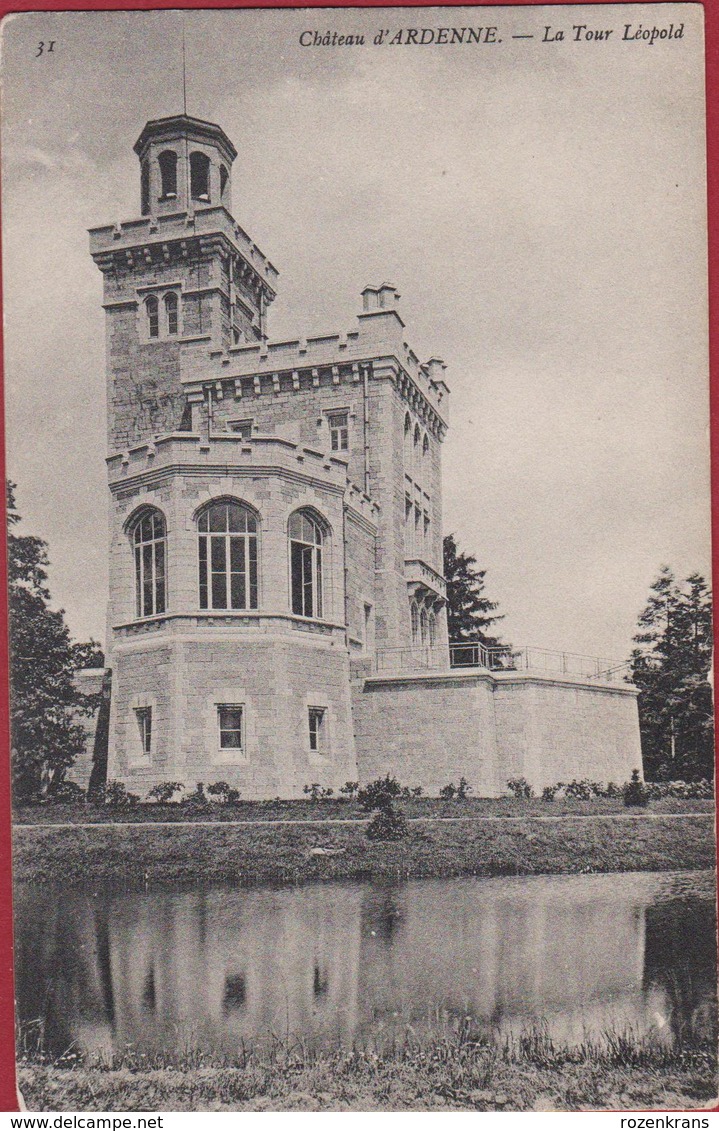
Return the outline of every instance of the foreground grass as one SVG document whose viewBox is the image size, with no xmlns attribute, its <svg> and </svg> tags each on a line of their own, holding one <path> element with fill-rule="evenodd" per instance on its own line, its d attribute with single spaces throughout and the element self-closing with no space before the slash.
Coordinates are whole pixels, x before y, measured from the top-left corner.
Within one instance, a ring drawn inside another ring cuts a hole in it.
<svg viewBox="0 0 719 1131">
<path fill-rule="evenodd" d="M 594 872 L 694 870 L 712 868 L 715 863 L 714 825 L 708 814 L 687 814 L 681 819 L 668 816 L 632 820 L 609 816 L 579 821 L 526 819 L 515 821 L 431 821 L 411 823 L 407 839 L 394 843 L 368 841 L 364 824 L 244 825 L 179 825 L 123 824 L 94 828 L 16 826 L 14 837 L 14 873 L 16 881 L 82 883 L 119 880 L 127 885 L 230 882 L 237 885 L 264 882 L 297 883 L 326 879 L 409 878 L 469 875 L 570 874 Z M 328 856 L 311 854 L 317 847 L 330 851 Z"/>
<path fill-rule="evenodd" d="M 313 801 L 308 799 L 257 801 L 240 801 L 230 805 L 209 804 L 202 807 L 178 804 L 141 803 L 130 808 L 91 804 L 40 804 L 18 807 L 14 810 L 13 819 L 16 824 L 152 823 L 157 822 L 190 823 L 216 821 L 359 820 L 368 817 L 357 802 L 334 798 Z M 508 817 L 618 814 L 628 812 L 622 799 L 595 798 L 585 801 L 561 797 L 550 803 L 540 799 L 522 800 L 511 797 L 493 798 L 470 798 L 450 801 L 429 797 L 399 801 L 407 818 Z M 714 813 L 714 800 L 665 798 L 650 804 L 648 812 L 655 814 L 690 813 Z"/>
<path fill-rule="evenodd" d="M 19 1086 L 29 1111 L 257 1110 L 582 1110 L 693 1109 L 713 1106 L 717 1092 L 717 1069 L 713 1046 L 671 1050 L 649 1037 L 639 1041 L 630 1034 L 605 1034 L 601 1041 L 585 1040 L 580 1046 L 556 1046 L 541 1027 L 508 1039 L 479 1039 L 466 1032 L 419 1042 L 408 1034 L 405 1040 L 386 1049 L 314 1050 L 278 1041 L 267 1050 L 245 1050 L 234 1062 L 191 1052 L 152 1060 L 131 1055 L 115 1057 L 109 1063 L 87 1062 L 68 1067 L 21 1059 L 18 1068 Z"/>
</svg>

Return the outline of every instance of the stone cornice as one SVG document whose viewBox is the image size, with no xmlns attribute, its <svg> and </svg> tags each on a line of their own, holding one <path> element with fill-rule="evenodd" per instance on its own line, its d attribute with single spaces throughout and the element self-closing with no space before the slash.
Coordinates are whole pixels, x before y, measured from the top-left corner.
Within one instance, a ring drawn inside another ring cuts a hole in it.
<svg viewBox="0 0 719 1131">
<path fill-rule="evenodd" d="M 138 265 L 178 261 L 201 255 L 221 254 L 237 258 L 241 280 L 263 291 L 267 302 L 271 302 L 276 294 L 277 270 L 222 205 L 193 212 L 147 217 L 117 225 L 108 225 L 90 229 L 90 252 L 99 269 L 104 272 Z"/>
<path fill-rule="evenodd" d="M 277 437 L 254 437 L 248 441 L 236 434 L 222 434 L 206 440 L 193 433 L 171 433 L 134 447 L 122 453 L 114 453 L 107 458 L 109 485 L 113 493 L 159 483 L 175 476 L 225 478 L 279 477 L 293 482 L 311 485 L 320 490 L 344 497 L 347 487 L 347 460 Z"/>
</svg>

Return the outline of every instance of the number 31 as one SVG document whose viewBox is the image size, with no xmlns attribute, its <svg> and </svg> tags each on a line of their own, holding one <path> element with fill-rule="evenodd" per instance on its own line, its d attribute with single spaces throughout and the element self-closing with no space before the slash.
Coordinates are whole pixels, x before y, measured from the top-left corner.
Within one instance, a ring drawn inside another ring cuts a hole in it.
<svg viewBox="0 0 719 1131">
<path fill-rule="evenodd" d="M 44 41 L 39 42 L 37 52 L 35 57 L 37 58 L 45 54 L 53 53 L 54 45 L 56 41 L 52 40 L 48 44 L 46 48 Z"/>
</svg>

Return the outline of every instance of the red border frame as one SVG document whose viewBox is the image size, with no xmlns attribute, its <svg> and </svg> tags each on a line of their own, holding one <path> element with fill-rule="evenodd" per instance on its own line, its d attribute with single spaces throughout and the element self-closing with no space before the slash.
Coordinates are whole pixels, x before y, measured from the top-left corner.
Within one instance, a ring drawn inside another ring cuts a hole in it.
<svg viewBox="0 0 719 1131">
<path fill-rule="evenodd" d="M 0 754 L 0 825 L 0 1112 L 17 1112 L 14 1048 L 14 1003 L 12 961 L 12 906 L 10 806 L 7 603 L 4 597 L 7 589 L 6 528 L 4 521 L 0 526 Z M 714 502 L 719 489 L 719 321 L 714 327 L 712 315 L 719 314 L 719 146 L 719 0 L 693 0 L 704 7 L 705 24 L 708 236 L 709 286 L 711 462 L 712 470 L 712 560 L 714 577 L 719 571 L 719 508 Z M 222 0 L 94 0 L 0 0 L 0 17 L 23 11 L 59 11 L 196 9 L 383 7 L 459 7 L 468 0 L 303 0 L 254 0 L 253 4 Z M 546 0 L 487 0 L 481 5 L 469 0 L 475 6 L 496 7 L 542 5 Z M 0 465 L 5 471 L 4 379 L 0 384 Z M 553 5 L 587 3 L 603 6 L 605 0 L 549 0 Z M 719 618 L 717 614 L 714 627 L 715 650 L 719 645 Z M 2 343 L 2 323 L 0 319 L 0 347 Z M 2 283 L 0 277 L 0 305 L 2 301 Z M 0 351 L 0 372 L 4 355 Z"/>
</svg>

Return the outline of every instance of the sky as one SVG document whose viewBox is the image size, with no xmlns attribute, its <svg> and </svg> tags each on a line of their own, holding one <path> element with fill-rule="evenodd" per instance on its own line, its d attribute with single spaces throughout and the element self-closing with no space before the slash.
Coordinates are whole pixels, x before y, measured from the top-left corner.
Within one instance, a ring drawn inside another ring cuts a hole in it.
<svg viewBox="0 0 719 1131">
<path fill-rule="evenodd" d="M 7 464 L 26 531 L 49 542 L 53 603 L 64 608 L 73 637 L 104 639 L 107 578 L 107 495 L 105 465 L 105 355 L 101 276 L 88 254 L 87 228 L 139 215 L 139 168 L 132 147 L 146 120 L 182 111 L 182 25 L 186 40 L 188 113 L 219 123 L 239 149 L 233 172 L 233 214 L 280 271 L 278 298 L 270 309 L 269 339 L 353 328 L 363 286 L 389 280 L 398 287 L 408 340 L 420 358 L 444 357 L 451 391 L 449 432 L 444 445 L 444 526 L 486 571 L 486 594 L 499 604 L 505 641 L 624 660 L 652 579 L 665 562 L 681 576 L 710 570 L 704 100 L 702 10 L 697 4 L 563 7 L 19 14 L 2 23 L 2 210 Z M 496 26 L 493 44 L 373 44 L 379 29 Z M 363 45 L 301 47 L 303 31 L 366 36 Z M 650 42 L 624 36 L 672 25 L 682 35 Z M 613 32 L 607 39 L 575 37 L 580 26 Z"/>
</svg>

